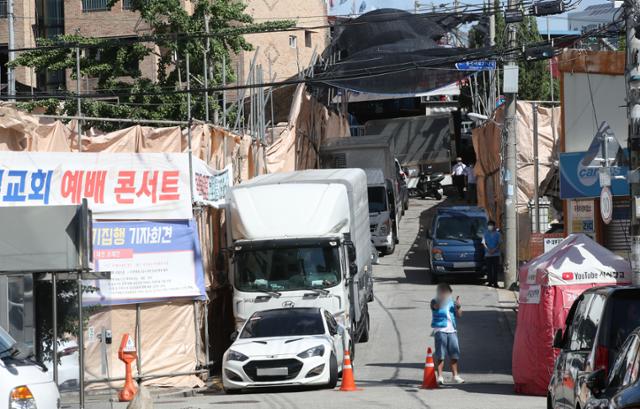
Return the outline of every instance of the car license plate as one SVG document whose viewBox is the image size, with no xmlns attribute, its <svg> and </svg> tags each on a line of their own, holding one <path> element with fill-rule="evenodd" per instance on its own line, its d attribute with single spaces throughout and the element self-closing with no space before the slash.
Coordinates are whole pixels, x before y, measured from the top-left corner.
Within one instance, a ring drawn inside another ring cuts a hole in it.
<svg viewBox="0 0 640 409">
<path fill-rule="evenodd" d="M 453 264 L 454 268 L 472 268 L 476 267 L 476 263 L 474 262 L 454 262 Z"/>
<path fill-rule="evenodd" d="M 280 367 L 276 368 L 257 368 L 257 375 L 260 376 L 287 376 L 288 374 L 288 368 L 284 367 Z"/>
</svg>

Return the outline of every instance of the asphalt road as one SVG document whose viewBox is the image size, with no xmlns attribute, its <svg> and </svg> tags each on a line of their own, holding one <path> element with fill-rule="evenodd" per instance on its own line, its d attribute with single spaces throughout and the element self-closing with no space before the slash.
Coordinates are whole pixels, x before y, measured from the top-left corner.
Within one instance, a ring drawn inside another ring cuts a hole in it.
<svg viewBox="0 0 640 409">
<path fill-rule="evenodd" d="M 436 390 L 422 390 L 418 388 L 422 379 L 426 348 L 433 345 L 433 339 L 430 335 L 430 315 L 428 304 L 435 292 L 435 288 L 430 282 L 425 256 L 424 228 L 437 202 L 428 200 L 414 200 L 401 223 L 400 242 L 393 255 L 380 258 L 380 264 L 374 267 L 375 285 L 375 301 L 370 305 L 371 323 L 370 342 L 357 345 L 354 366 L 356 381 L 361 390 L 348 393 L 331 390 L 267 391 L 229 395 L 216 394 L 186 398 L 161 398 L 153 404 L 156 409 L 250 408 L 254 409 L 285 408 L 374 408 L 513 409 L 533 409 L 546 407 L 544 398 L 514 395 L 511 374 L 512 331 L 513 311 L 499 302 L 499 293 L 476 282 L 451 281 L 455 295 L 460 295 L 465 313 L 459 323 L 459 333 L 462 356 L 460 364 L 461 374 L 467 382 L 462 385 L 448 385 Z"/>
</svg>

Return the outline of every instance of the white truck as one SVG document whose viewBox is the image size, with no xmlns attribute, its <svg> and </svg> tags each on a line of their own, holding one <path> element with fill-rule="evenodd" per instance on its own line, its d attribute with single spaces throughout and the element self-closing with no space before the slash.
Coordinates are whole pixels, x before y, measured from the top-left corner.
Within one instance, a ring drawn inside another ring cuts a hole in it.
<svg viewBox="0 0 640 409">
<path fill-rule="evenodd" d="M 363 137 L 331 138 L 324 141 L 320 148 L 320 168 L 359 168 L 363 169 L 374 168 L 381 169 L 388 185 L 388 189 L 391 194 L 390 199 L 390 211 L 392 218 L 392 233 L 396 245 L 398 241 L 398 227 L 404 210 L 408 204 L 408 194 L 406 186 L 400 178 L 393 154 L 394 148 L 394 139 L 389 136 L 361 136 Z"/>
<path fill-rule="evenodd" d="M 389 181 L 385 179 L 382 169 L 364 169 L 367 177 L 369 206 L 370 228 L 372 242 L 376 250 L 380 252 L 384 255 L 388 255 L 394 252 L 396 243 L 393 231 L 393 221 L 392 210 L 393 196 Z"/>
<path fill-rule="evenodd" d="M 337 321 L 349 329 L 351 340 L 365 343 L 369 336 L 369 323 L 368 302 L 373 301 L 373 284 L 371 266 L 371 246 L 366 174 L 362 169 L 340 169 L 336 170 L 311 170 L 272 174 L 260 176 L 232 188 L 229 196 L 230 231 L 233 253 L 230 277 L 233 288 L 233 308 L 238 328 L 256 311 L 292 307 L 321 307 L 331 312 Z"/>
</svg>

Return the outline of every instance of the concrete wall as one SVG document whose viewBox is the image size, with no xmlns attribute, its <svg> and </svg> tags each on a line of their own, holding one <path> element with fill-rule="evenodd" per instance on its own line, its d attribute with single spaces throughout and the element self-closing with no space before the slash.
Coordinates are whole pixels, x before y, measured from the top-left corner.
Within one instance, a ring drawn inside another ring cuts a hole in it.
<svg viewBox="0 0 640 409">
<path fill-rule="evenodd" d="M 297 75 L 299 69 L 304 69 L 308 67 L 314 50 L 318 53 L 322 52 L 327 45 L 329 32 L 327 28 L 308 30 L 306 35 L 310 35 L 311 39 L 309 46 L 305 43 L 305 30 L 284 32 L 254 34 L 245 36 L 247 41 L 253 45 L 254 51 L 244 52 L 239 56 L 240 66 L 240 77 L 245 81 L 256 49 L 259 47 L 256 64 L 261 64 L 265 74 L 265 81 L 267 80 L 270 64 L 272 73 L 276 77 L 276 81 L 283 80 Z M 253 17 L 256 23 L 268 21 L 288 19 L 296 21 L 296 26 L 303 27 L 327 26 L 327 15 L 326 4 L 324 0 L 245 0 L 246 12 Z M 297 48 L 292 48 L 289 43 L 291 36 L 296 36 Z"/>
</svg>

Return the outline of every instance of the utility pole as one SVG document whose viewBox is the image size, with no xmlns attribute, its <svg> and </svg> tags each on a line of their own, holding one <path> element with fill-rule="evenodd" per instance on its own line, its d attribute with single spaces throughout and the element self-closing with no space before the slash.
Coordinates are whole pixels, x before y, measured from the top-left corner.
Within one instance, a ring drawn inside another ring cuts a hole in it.
<svg viewBox="0 0 640 409">
<path fill-rule="evenodd" d="M 636 285 L 640 284 L 640 165 L 640 62 L 637 57 L 640 50 L 640 41 L 636 36 L 636 32 L 640 19 L 639 9 L 640 5 L 640 0 L 627 0 L 625 4 L 626 28 L 626 59 L 625 78 L 627 94 L 628 136 L 628 144 L 630 155 L 630 167 L 632 171 L 629 175 L 632 216 L 630 231 L 632 242 L 631 255 L 632 283 Z"/>
<path fill-rule="evenodd" d="M 209 83 L 209 76 L 208 69 L 209 71 L 208 60 L 208 54 L 210 50 L 210 39 L 208 35 L 209 33 L 209 16 L 205 14 L 204 18 L 205 22 L 205 30 L 207 34 L 206 43 L 206 47 L 203 54 L 204 87 L 205 89 L 204 95 L 205 101 L 204 100 L 205 112 L 205 121 L 209 124 L 209 95 L 208 91 Z"/>
<path fill-rule="evenodd" d="M 505 243 L 504 282 L 505 288 L 509 289 L 516 282 L 517 272 L 517 220 L 516 207 L 517 171 L 516 147 L 517 143 L 516 134 L 516 101 L 518 89 L 518 67 L 514 53 L 509 53 L 504 70 L 503 88 L 505 96 L 505 112 L 503 128 L 504 145 L 506 146 L 505 153 L 503 174 L 504 204 L 504 237 Z M 513 49 L 517 47 L 516 27 L 512 22 L 508 27 L 509 48 Z M 514 10 L 520 7 L 518 0 L 509 0 L 508 9 Z"/>
<path fill-rule="evenodd" d="M 80 57 L 80 47 L 77 45 L 76 50 L 76 83 L 77 105 L 77 116 L 80 117 L 82 116 L 81 98 L 80 94 L 81 80 Z M 78 142 L 78 152 L 82 152 L 82 122 L 79 118 L 77 122 Z"/>
<path fill-rule="evenodd" d="M 14 7 L 13 0 L 7 0 L 8 33 L 8 49 L 9 47 L 8 60 L 11 64 L 15 59 L 15 52 L 12 50 L 15 49 L 15 39 L 14 16 Z M 8 86 L 8 93 L 11 98 L 10 99 L 11 102 L 15 102 L 16 89 L 15 70 L 9 63 L 9 67 L 7 72 Z"/>
</svg>

